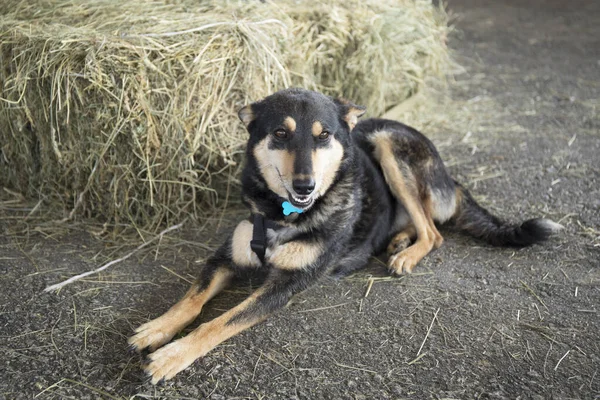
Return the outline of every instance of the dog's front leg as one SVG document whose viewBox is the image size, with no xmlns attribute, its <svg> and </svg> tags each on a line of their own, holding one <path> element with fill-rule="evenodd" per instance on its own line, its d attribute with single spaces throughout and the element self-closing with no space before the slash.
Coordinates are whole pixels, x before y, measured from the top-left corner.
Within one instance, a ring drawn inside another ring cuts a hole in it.
<svg viewBox="0 0 600 400">
<path fill-rule="evenodd" d="M 142 351 L 146 349 L 153 351 L 171 340 L 171 338 L 193 321 L 200 313 L 206 303 L 228 285 L 234 274 L 229 256 L 230 240 L 229 238 L 224 245 L 209 259 L 203 267 L 198 278 L 183 297 L 164 314 L 138 327 L 135 334 L 128 341 L 132 349 Z"/>
<path fill-rule="evenodd" d="M 201 270 L 198 280 L 194 283 L 182 299 L 161 316 L 142 325 L 135 330 L 136 334 L 129 339 L 129 343 L 132 349 L 139 351 L 147 349 L 153 351 L 170 341 L 172 337 L 194 320 L 200 313 L 204 305 L 224 288 L 230 281 L 236 270 L 259 267 L 261 263 L 257 256 L 252 251 L 250 247 L 253 226 L 249 221 L 243 220 L 238 225 L 233 233 L 206 263 Z"/>
<path fill-rule="evenodd" d="M 230 269 L 223 267 L 213 272 L 210 280 L 205 286 L 199 281 L 193 284 L 184 297 L 164 314 L 159 317 L 140 326 L 135 330 L 136 334 L 129 339 L 129 343 L 132 349 L 139 351 L 147 349 L 153 351 L 169 341 L 176 334 L 193 321 L 200 313 L 205 303 L 207 302 L 219 292 L 228 284 L 233 273 Z"/>
<path fill-rule="evenodd" d="M 284 270 L 273 268 L 264 284 L 243 302 L 215 319 L 200 326 L 185 337 L 175 341 L 163 347 L 149 355 L 149 364 L 144 367 L 154 384 L 162 380 L 170 379 L 176 374 L 190 365 L 198 358 L 205 355 L 216 346 L 227 339 L 252 326 L 262 321 L 279 308 L 285 306 L 292 296 L 304 289 L 316 279 L 315 273 L 304 270 Z"/>
</svg>

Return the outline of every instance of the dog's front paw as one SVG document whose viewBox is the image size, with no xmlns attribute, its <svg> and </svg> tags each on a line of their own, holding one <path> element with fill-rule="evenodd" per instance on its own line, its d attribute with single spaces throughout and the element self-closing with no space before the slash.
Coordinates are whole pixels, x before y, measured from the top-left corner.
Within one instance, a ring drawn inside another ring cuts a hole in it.
<svg viewBox="0 0 600 400">
<path fill-rule="evenodd" d="M 128 342 L 130 344 L 131 348 L 137 351 L 142 351 L 146 349 L 153 351 L 171 340 L 175 333 L 162 317 L 159 317 L 140 326 L 135 330 L 136 334 L 129 339 Z"/>
<path fill-rule="evenodd" d="M 183 338 L 165 346 L 148 356 L 148 364 L 144 367 L 144 371 L 150 376 L 152 384 L 156 384 L 161 381 L 168 380 L 175 376 L 176 374 L 189 366 L 198 358 Z"/>
<path fill-rule="evenodd" d="M 405 250 L 391 256 L 388 261 L 388 269 L 393 273 L 399 275 L 405 273 L 411 273 L 413 269 L 420 259 L 420 257 L 416 257 L 413 251 L 412 252 L 410 248 Z"/>
</svg>

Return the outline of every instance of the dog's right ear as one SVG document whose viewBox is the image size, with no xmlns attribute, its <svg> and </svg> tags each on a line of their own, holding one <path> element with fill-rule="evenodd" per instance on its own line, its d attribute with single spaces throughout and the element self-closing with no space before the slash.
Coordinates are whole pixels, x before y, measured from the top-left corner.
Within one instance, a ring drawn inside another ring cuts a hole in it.
<svg viewBox="0 0 600 400">
<path fill-rule="evenodd" d="M 255 118 L 255 114 L 253 108 L 253 104 L 250 104 L 245 106 L 238 111 L 238 116 L 247 128 L 250 124 Z"/>
</svg>

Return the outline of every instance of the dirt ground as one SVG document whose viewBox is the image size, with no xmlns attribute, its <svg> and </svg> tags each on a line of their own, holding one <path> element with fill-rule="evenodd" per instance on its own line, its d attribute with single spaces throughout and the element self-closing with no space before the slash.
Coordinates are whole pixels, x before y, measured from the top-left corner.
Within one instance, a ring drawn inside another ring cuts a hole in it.
<svg viewBox="0 0 600 400">
<path fill-rule="evenodd" d="M 0 347 L 5 355 L 0 363 L 0 398 L 76 399 L 99 398 L 126 399 L 442 399 L 600 399 L 600 1 L 519 0 L 501 1 L 449 0 L 449 10 L 458 15 L 457 30 L 450 43 L 467 72 L 458 76 L 452 92 L 458 104 L 480 113 L 477 123 L 434 125 L 426 133 L 437 143 L 453 174 L 469 186 L 478 199 L 496 213 L 514 221 L 544 215 L 564 224 L 567 229 L 548 243 L 521 250 L 493 248 L 443 229 L 447 242 L 423 261 L 412 276 L 390 279 L 378 260 L 366 271 L 339 281 L 326 281 L 296 297 L 288 307 L 260 325 L 228 341 L 165 385 L 150 386 L 139 369 L 140 356 L 128 352 L 126 340 L 137 325 L 162 313 L 185 292 L 208 247 L 216 246 L 225 229 L 202 234 L 193 227 L 186 232 L 189 242 L 166 240 L 157 251 L 144 252 L 84 281 L 67 286 L 58 294 L 42 293 L 45 286 L 96 267 L 127 252 L 131 245 L 113 254 L 91 235 L 75 230 L 63 235 L 0 235 Z M 199 318 L 202 323 L 248 295 L 251 282 L 219 295 Z M 0 215 L 0 233 L 12 228 L 15 214 L 6 209 Z M 237 212 L 225 215 L 224 226 L 234 224 Z"/>
</svg>

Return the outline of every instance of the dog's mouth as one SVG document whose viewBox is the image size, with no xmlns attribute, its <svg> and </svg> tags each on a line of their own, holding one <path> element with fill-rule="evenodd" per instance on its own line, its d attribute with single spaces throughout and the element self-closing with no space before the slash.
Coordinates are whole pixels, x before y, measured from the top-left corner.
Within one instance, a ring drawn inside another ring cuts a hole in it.
<svg viewBox="0 0 600 400">
<path fill-rule="evenodd" d="M 305 210 L 309 208 L 314 202 L 314 197 L 311 195 L 302 196 L 302 195 L 293 194 L 288 191 L 288 198 L 290 202 L 294 207 Z"/>
<path fill-rule="evenodd" d="M 304 211 L 311 207 L 315 200 L 315 193 L 313 190 L 313 193 L 308 195 L 301 195 L 297 194 L 288 188 L 284 179 L 279 170 L 280 169 L 275 168 L 278 174 L 282 184 L 288 194 L 288 199 L 291 204 L 295 207 Z"/>
</svg>

